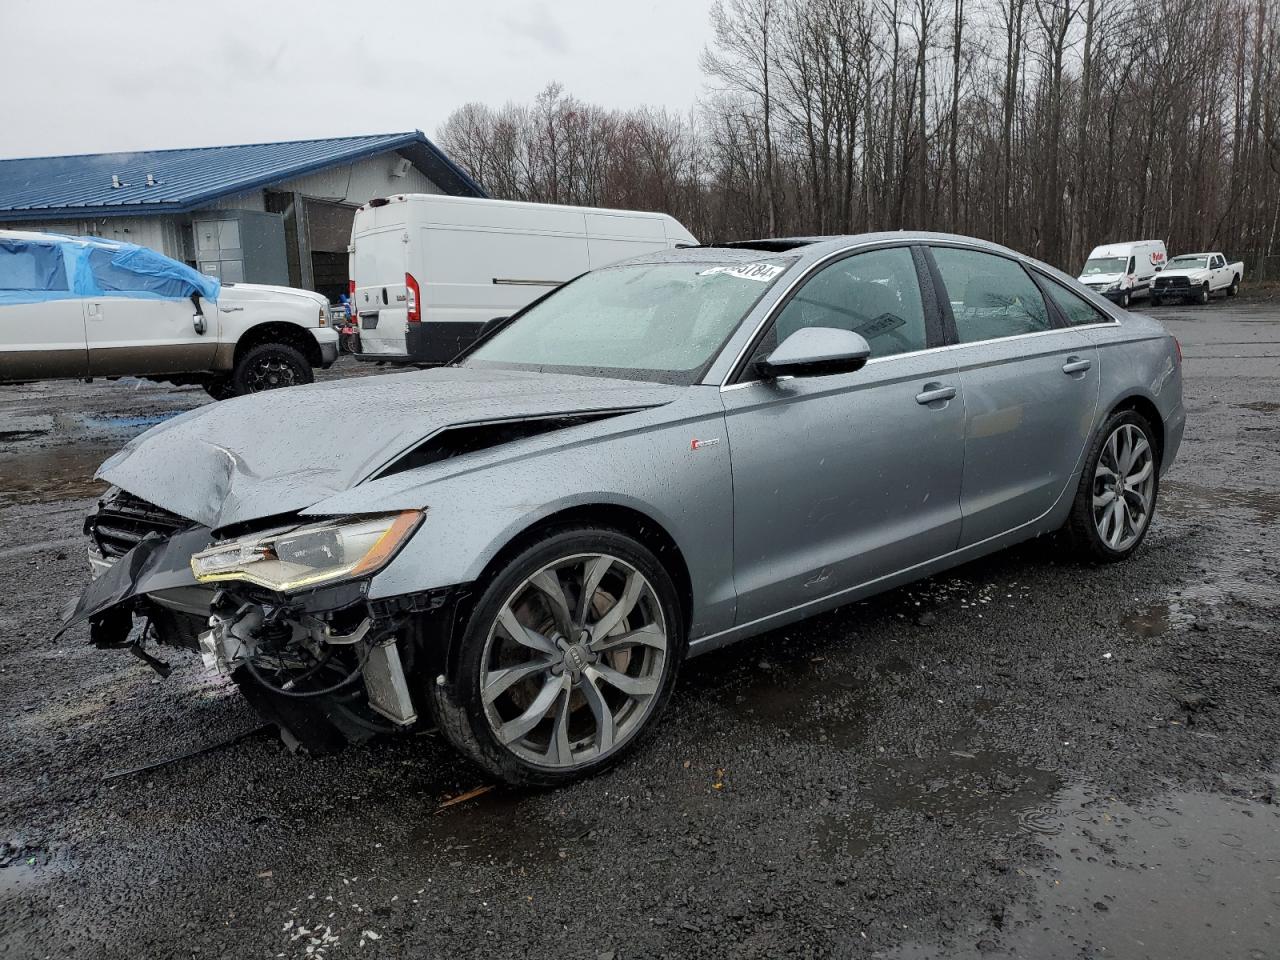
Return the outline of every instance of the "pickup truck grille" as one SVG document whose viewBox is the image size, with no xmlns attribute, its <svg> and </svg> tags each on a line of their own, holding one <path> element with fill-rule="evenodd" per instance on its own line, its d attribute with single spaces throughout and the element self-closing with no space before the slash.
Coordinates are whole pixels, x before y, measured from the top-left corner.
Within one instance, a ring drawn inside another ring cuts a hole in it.
<svg viewBox="0 0 1280 960">
<path fill-rule="evenodd" d="M 194 525 L 192 521 L 156 506 L 123 490 L 118 490 L 99 501 L 98 511 L 85 518 L 84 530 L 105 559 L 115 559 L 125 554 L 150 532 L 166 537 Z"/>
<path fill-rule="evenodd" d="M 1154 282 L 1154 288 L 1158 290 L 1180 288 L 1190 288 L 1190 278 L 1183 276 L 1176 277 L 1157 277 Z"/>
</svg>

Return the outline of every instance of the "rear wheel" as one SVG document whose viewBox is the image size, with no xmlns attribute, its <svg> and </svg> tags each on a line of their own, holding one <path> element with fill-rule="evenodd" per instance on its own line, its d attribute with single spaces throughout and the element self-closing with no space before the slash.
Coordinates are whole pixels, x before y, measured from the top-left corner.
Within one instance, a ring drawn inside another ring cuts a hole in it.
<svg viewBox="0 0 1280 960">
<path fill-rule="evenodd" d="M 511 560 L 491 581 L 471 614 L 457 653 L 454 682 L 446 687 L 432 681 L 427 690 L 439 727 L 452 744 L 492 776 L 513 784 L 557 785 L 603 770 L 633 750 L 654 727 L 670 696 L 685 649 L 683 619 L 671 578 L 647 548 L 619 532 L 595 528 L 574 528 L 554 535 Z"/>
<path fill-rule="evenodd" d="M 1158 496 L 1159 466 L 1153 429 L 1144 417 L 1131 409 L 1113 413 L 1099 432 L 1090 451 L 1065 530 L 1077 551 L 1088 558 L 1109 562 L 1126 558 L 1139 546 L 1148 529 Z"/>
<path fill-rule="evenodd" d="M 1226 291 L 1228 297 L 1233 297 L 1239 294 L 1240 281 L 1239 276 L 1233 276 L 1232 282 Z"/>
<path fill-rule="evenodd" d="M 300 350 L 288 344 L 268 342 L 251 347 L 236 364 L 232 376 L 232 385 L 235 395 L 242 395 L 313 382 L 314 374 L 310 363 Z"/>
</svg>

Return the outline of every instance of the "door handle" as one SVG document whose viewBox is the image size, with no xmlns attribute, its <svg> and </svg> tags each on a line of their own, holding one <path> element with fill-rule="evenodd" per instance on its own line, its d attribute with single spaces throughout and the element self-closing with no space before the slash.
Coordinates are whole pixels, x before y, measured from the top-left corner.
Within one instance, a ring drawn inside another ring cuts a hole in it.
<svg viewBox="0 0 1280 960">
<path fill-rule="evenodd" d="M 1091 360 L 1078 358 L 1080 357 L 1072 356 L 1067 358 L 1062 368 L 1064 374 L 1073 374 L 1088 371 L 1091 367 Z"/>
<path fill-rule="evenodd" d="M 221 307 L 220 310 L 225 313 L 238 312 L 243 311 L 244 308 L 241 306 L 236 306 L 232 307 Z"/>
<path fill-rule="evenodd" d="M 936 382 L 926 383 L 922 391 L 916 395 L 916 402 L 922 405 L 927 405 L 934 402 L 953 399 L 957 394 L 956 388 Z"/>
</svg>

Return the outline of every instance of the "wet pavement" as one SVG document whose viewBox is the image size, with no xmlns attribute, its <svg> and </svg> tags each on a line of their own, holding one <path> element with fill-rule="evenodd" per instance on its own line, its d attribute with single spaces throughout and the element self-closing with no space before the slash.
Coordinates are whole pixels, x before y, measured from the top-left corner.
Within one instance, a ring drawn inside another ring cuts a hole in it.
<svg viewBox="0 0 1280 960">
<path fill-rule="evenodd" d="M 1076 564 L 1049 538 L 688 663 L 660 731 L 633 760 L 598 778 L 554 793 L 493 789 L 450 807 L 441 804 L 486 782 L 430 734 L 376 742 L 323 759 L 291 755 L 265 734 L 152 771 L 104 780 L 105 775 L 219 742 L 259 725 L 232 687 L 174 653 L 175 673 L 165 682 L 127 654 L 93 652 L 80 632 L 49 641 L 61 610 L 86 578 L 79 524 L 99 487 L 90 478 L 97 463 L 146 426 L 206 401 L 199 391 L 124 382 L 0 387 L 0 559 L 9 575 L 0 597 L 0 956 L 7 957 L 779 957 L 1280 957 L 1280 300 L 1242 300 L 1154 311 L 1183 342 L 1189 429 L 1145 545 L 1129 563 L 1103 568 Z M 326 376 L 377 373 L 345 361 Z"/>
</svg>

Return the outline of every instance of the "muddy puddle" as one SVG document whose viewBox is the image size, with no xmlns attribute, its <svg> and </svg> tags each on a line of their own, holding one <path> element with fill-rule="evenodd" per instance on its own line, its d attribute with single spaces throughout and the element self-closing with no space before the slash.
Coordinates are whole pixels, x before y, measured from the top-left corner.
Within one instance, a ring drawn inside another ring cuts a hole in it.
<svg viewBox="0 0 1280 960">
<path fill-rule="evenodd" d="M 452 864 L 479 863 L 493 866 L 504 865 L 519 866 L 540 863 L 553 863 L 566 858 L 571 850 L 590 842 L 591 825 L 575 818 L 544 815 L 535 809 L 535 798 L 512 791 L 498 789 L 430 816 L 410 832 L 403 852 L 428 864 Z"/>
<path fill-rule="evenodd" d="M 1062 781 L 1054 771 L 1028 765 L 1015 756 L 1002 752 L 967 748 L 967 737 L 958 734 L 952 747 L 929 756 L 869 764 L 860 772 L 858 793 L 847 808 L 820 816 L 814 844 L 824 860 L 834 863 L 847 858 L 856 858 L 867 849 L 898 841 L 921 818 L 949 827 L 960 826 L 986 836 L 1001 836 L 1020 832 L 1041 835 L 1051 834 L 1059 830 L 1052 798 Z"/>
<path fill-rule="evenodd" d="M 1079 783 L 1056 793 L 1039 839 L 1048 854 L 1044 861 L 1020 869 L 1034 883 L 1034 898 L 1008 914 L 1001 930 L 994 930 L 985 919 L 943 943 L 917 942 L 883 954 L 893 958 L 993 957 L 1062 958 L 1089 957 L 1160 958 L 1280 958 L 1280 808 L 1272 791 L 1265 802 L 1207 793 L 1173 792 L 1146 803 L 1125 803 Z"/>
<path fill-rule="evenodd" d="M 140 433 L 177 415 L 180 409 L 144 413 L 50 414 L 15 416 L 8 425 L 11 429 L 0 431 L 0 506 L 51 502 L 59 500 L 96 497 L 107 489 L 107 485 L 92 478 L 101 463 Z"/>
<path fill-rule="evenodd" d="M 1160 501 L 1158 511 L 1167 511 L 1174 516 L 1217 514 L 1224 510 L 1230 510 L 1247 514 L 1247 519 L 1265 524 L 1274 524 L 1280 516 L 1280 489 L 1240 489 L 1206 486 L 1183 480 L 1173 480 L 1164 485 L 1162 492 L 1167 496 Z"/>
</svg>

